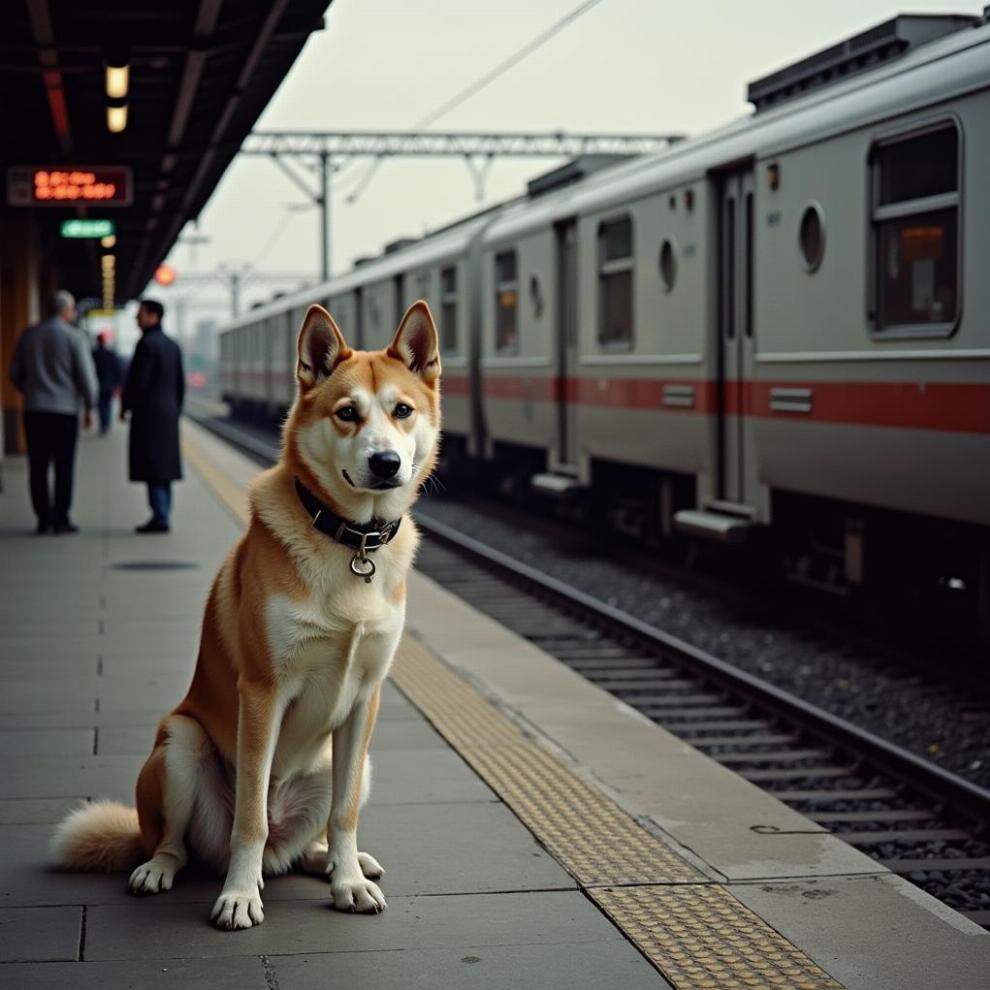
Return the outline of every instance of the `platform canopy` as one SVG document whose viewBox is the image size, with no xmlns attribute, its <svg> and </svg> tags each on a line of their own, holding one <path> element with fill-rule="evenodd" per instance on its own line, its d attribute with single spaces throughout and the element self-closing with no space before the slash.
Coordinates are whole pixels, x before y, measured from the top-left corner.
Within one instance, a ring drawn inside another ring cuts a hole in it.
<svg viewBox="0 0 990 990">
<path fill-rule="evenodd" d="M 114 295 L 118 304 L 140 293 L 188 220 L 197 217 L 247 134 L 293 64 L 311 32 L 320 29 L 329 0 L 25 0 L 4 3 L 0 50 L 0 153 L 4 200 L 10 210 L 33 209 L 41 250 L 53 261 L 62 284 L 81 295 L 99 296 L 105 267 L 100 239 L 62 235 L 63 220 L 90 218 L 114 221 Z M 126 104 L 126 127 L 116 134 L 110 130 L 110 109 L 117 127 Z M 110 79 L 106 67 L 128 67 Z M 127 86 L 123 97 L 108 94 Z"/>
</svg>

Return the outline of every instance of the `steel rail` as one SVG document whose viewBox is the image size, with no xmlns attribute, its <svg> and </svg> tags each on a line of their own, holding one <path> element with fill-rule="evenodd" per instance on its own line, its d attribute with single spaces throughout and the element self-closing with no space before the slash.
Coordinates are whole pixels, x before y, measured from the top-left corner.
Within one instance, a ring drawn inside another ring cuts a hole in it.
<svg viewBox="0 0 990 990">
<path fill-rule="evenodd" d="M 854 756 L 865 758 L 875 767 L 939 801 L 945 801 L 983 823 L 990 823 L 990 791 L 919 757 L 913 753 L 726 662 L 684 640 L 663 631 L 622 610 L 601 601 L 440 522 L 418 514 L 416 524 L 434 536 L 524 582 L 586 618 L 590 617 L 621 636 L 632 636 L 651 649 L 693 670 L 707 679 L 815 733 Z"/>
</svg>

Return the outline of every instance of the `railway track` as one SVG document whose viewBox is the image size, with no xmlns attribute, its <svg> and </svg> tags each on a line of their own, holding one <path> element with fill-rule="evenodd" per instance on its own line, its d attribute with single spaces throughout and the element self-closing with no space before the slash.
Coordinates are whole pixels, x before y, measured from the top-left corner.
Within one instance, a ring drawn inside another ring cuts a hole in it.
<svg viewBox="0 0 990 990">
<path fill-rule="evenodd" d="M 419 555 L 418 568 L 479 609 L 684 740 L 984 927 L 990 928 L 990 792 L 840 718 L 524 564 L 431 518 L 417 521 L 430 535 Z M 265 464 L 276 454 L 274 441 L 212 417 L 199 417 L 200 423 Z"/>
</svg>

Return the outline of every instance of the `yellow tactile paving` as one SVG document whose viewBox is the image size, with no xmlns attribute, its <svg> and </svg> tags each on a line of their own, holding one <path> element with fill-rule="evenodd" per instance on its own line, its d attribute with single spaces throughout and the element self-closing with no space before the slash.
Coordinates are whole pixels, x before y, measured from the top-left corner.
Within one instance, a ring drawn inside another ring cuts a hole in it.
<svg viewBox="0 0 990 990">
<path fill-rule="evenodd" d="M 408 634 L 402 641 L 391 678 L 449 742 L 506 803 L 601 908 L 677 990 L 844 990 L 839 984 L 720 885 L 709 881 L 704 875 L 549 752 L 527 738 L 520 728 Z M 188 439 L 183 446 L 189 461 L 237 517 L 246 522 L 245 496 Z"/>
<path fill-rule="evenodd" d="M 723 888 L 712 884 L 590 889 L 587 893 L 604 909 L 678 990 L 794 990 L 841 990 L 841 985 Z"/>
<path fill-rule="evenodd" d="M 235 484 L 211 462 L 207 454 L 189 435 L 190 431 L 185 430 L 182 440 L 182 454 L 222 502 L 246 526 L 250 519 L 246 492 L 242 487 Z"/>
<path fill-rule="evenodd" d="M 705 876 L 553 756 L 525 738 L 517 727 L 415 641 L 406 637 L 393 672 L 393 680 L 580 884 L 668 883 L 705 881 Z"/>
</svg>

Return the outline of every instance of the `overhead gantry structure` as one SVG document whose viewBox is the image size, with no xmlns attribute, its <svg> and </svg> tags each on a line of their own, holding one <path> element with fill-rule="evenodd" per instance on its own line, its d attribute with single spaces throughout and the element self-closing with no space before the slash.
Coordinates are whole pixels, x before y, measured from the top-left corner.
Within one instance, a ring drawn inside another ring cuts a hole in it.
<svg viewBox="0 0 990 990">
<path fill-rule="evenodd" d="M 255 131 L 248 135 L 240 149 L 240 154 L 267 157 L 274 161 L 320 210 L 321 250 L 321 278 L 329 279 L 331 264 L 331 184 L 333 173 L 346 159 L 369 158 L 377 161 L 400 157 L 454 157 L 463 159 L 474 176 L 477 199 L 483 200 L 484 180 L 495 157 L 534 158 L 573 158 L 586 155 L 624 157 L 659 152 L 682 138 L 680 134 L 626 134 L 539 132 L 287 131 Z M 316 175 L 316 187 L 297 170 L 300 163 Z"/>
</svg>

